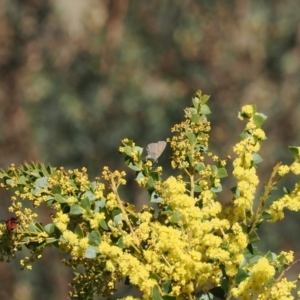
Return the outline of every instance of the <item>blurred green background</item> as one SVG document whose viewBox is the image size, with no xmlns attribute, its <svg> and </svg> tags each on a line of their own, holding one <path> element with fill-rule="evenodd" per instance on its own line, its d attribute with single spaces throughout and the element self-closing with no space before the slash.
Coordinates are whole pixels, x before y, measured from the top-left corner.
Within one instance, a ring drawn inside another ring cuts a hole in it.
<svg viewBox="0 0 300 300">
<path fill-rule="evenodd" d="M 0 167 L 5 168 L 11 163 L 21 164 L 25 161 L 39 161 L 69 168 L 87 167 L 91 178 L 98 175 L 105 164 L 114 169 L 125 169 L 118 151 L 121 139 L 126 137 L 135 140 L 138 145 L 143 146 L 170 136 L 170 127 L 183 118 L 183 109 L 190 104 L 192 95 L 199 89 L 212 96 L 209 105 L 213 113 L 210 117 L 212 124 L 211 147 L 221 158 L 232 153 L 232 147 L 238 140 L 244 125 L 237 120 L 237 112 L 242 105 L 256 103 L 259 111 L 269 116 L 264 126 L 268 139 L 262 146 L 263 162 L 258 170 L 262 183 L 266 181 L 273 165 L 280 160 L 286 163 L 292 162 L 286 146 L 299 145 L 300 101 L 300 2 L 296 0 L 228 1 L 205 0 L 199 1 L 170 1 L 88 0 L 82 1 L 60 0 L 1 0 L 0 5 Z M 18 262 L 0 265 L 0 299 L 37 299 L 41 300 L 66 299 L 71 274 L 60 262 L 63 256 L 50 249 L 40 262 L 35 263 L 33 272 L 19 271 Z M 275 251 L 293 249 L 299 258 L 299 214 L 289 213 L 287 219 L 279 223 L 261 227 L 263 237 L 259 247 Z M 133 175 L 129 172 L 128 200 L 137 199 L 142 202 L 145 195 L 136 190 Z M 7 207 L 10 197 L 1 191 L 1 219 L 8 219 Z M 168 149 L 160 160 L 168 173 Z M 49 218 L 49 211 L 41 211 L 41 220 Z M 287 186 L 292 188 L 296 178 L 283 182 Z M 228 191 L 231 186 L 223 188 Z"/>
</svg>

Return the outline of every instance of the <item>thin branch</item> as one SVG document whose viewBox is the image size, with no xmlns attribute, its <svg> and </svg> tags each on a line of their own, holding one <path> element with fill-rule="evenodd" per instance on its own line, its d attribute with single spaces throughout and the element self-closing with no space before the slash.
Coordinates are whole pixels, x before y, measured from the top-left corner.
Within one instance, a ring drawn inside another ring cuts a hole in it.
<svg viewBox="0 0 300 300">
<path fill-rule="evenodd" d="M 280 167 L 281 163 L 282 162 L 278 162 L 274 167 L 269 179 L 267 183 L 264 188 L 264 191 L 261 197 L 260 198 L 259 205 L 253 217 L 250 227 L 249 234 L 251 234 L 254 229 L 257 222 L 260 217 L 265 205 L 265 203 L 269 196 L 273 188 L 278 182 L 281 178 L 280 178 L 277 180 L 275 180 L 275 178 L 278 172 L 278 168 Z"/>
<path fill-rule="evenodd" d="M 296 264 L 300 262 L 300 259 L 295 260 L 293 263 L 292 263 L 285 269 L 283 270 L 279 276 L 274 282 L 272 285 L 273 286 L 274 286 L 281 281 L 288 271 Z M 265 295 L 265 299 L 269 299 L 268 298 L 271 292 L 271 288 L 269 288 L 267 294 Z"/>
<path fill-rule="evenodd" d="M 122 215 L 131 233 L 134 238 L 136 245 L 139 248 L 137 249 L 136 247 L 136 249 L 139 253 L 142 252 L 138 249 L 140 249 L 140 243 L 138 238 L 135 232 L 134 231 L 125 208 L 122 201 L 119 196 L 115 182 L 113 178 L 113 176 L 111 176 L 111 181 L 112 189 L 115 194 L 116 195 L 119 206 L 122 212 Z"/>
</svg>

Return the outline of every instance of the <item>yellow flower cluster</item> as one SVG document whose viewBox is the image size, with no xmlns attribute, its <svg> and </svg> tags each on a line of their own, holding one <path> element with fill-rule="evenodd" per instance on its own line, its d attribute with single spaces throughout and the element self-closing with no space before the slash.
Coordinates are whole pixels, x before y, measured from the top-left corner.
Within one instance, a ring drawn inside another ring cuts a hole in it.
<svg viewBox="0 0 300 300">
<path fill-rule="evenodd" d="M 124 185 L 126 184 L 126 180 L 124 178 L 126 175 L 125 171 L 120 171 L 122 172 L 117 171 L 111 172 L 107 166 L 106 165 L 103 169 L 102 174 L 102 178 L 109 182 L 113 181 L 117 188 L 120 185 Z"/>
<path fill-rule="evenodd" d="M 244 114 L 249 118 L 251 118 L 254 112 L 253 107 L 252 105 L 246 105 L 242 107 L 241 112 L 243 114 Z"/>
<path fill-rule="evenodd" d="M 241 251 L 247 246 L 247 238 L 239 224 L 235 224 L 231 229 L 228 221 L 217 217 L 221 210 L 220 204 L 213 199 L 213 195 L 207 191 L 205 205 L 200 209 L 197 205 L 198 200 L 185 194 L 186 190 L 185 185 L 181 178 L 176 178 L 171 176 L 160 186 L 163 200 L 161 204 L 168 207 L 180 217 L 174 225 L 171 215 L 167 215 L 164 224 L 153 220 L 154 211 L 147 208 L 137 214 L 140 221 L 131 234 L 119 230 L 111 224 L 112 233 L 102 236 L 102 241 L 99 247 L 100 257 L 106 260 L 106 270 L 110 271 L 114 278 L 120 271 L 123 277 L 128 276 L 131 283 L 138 286 L 144 294 L 142 299 L 151 299 L 151 289 L 158 283 L 150 278 L 150 274 L 159 274 L 161 280 L 166 281 L 170 280 L 174 283 L 172 287 L 172 294 L 179 297 L 183 294 L 189 294 L 196 288 L 210 283 L 216 287 L 219 283 L 222 272 L 220 266 L 231 264 L 232 269 L 228 268 L 228 273 L 236 274 L 236 268 L 241 262 L 243 258 Z M 136 242 L 133 233 L 140 243 L 146 247 L 140 248 L 138 256 L 142 258 L 143 263 L 134 254 L 114 245 L 110 238 L 110 234 L 115 237 L 122 236 L 124 246 L 129 249 Z M 78 246 L 78 238 L 66 232 L 63 237 L 71 244 Z M 72 255 L 80 255 L 73 250 Z"/>
<path fill-rule="evenodd" d="M 293 300 L 294 298 L 292 295 L 292 290 L 296 288 L 296 282 L 291 282 L 289 281 L 285 278 L 283 278 L 283 279 L 273 285 L 270 292 L 269 291 L 269 296 L 270 297 L 266 298 L 263 297 L 259 299 L 274 300 L 282 299 L 287 300 Z"/>
<path fill-rule="evenodd" d="M 247 134 L 244 139 L 234 146 L 234 151 L 238 156 L 233 163 L 234 168 L 233 173 L 237 180 L 237 190 L 236 192 L 233 206 L 227 207 L 227 214 L 233 222 L 234 222 L 240 219 L 245 219 L 247 212 L 252 212 L 256 189 L 259 182 L 259 180 L 256 174 L 256 169 L 254 163 L 253 154 L 257 152 L 260 148 L 259 140 L 264 140 L 266 137 L 262 129 L 256 127 L 256 125 L 253 121 L 253 107 L 249 105 L 242 107 L 242 114 L 248 115 L 249 121 L 246 126 Z"/>
<path fill-rule="evenodd" d="M 186 119 L 185 121 L 175 125 L 171 130 L 173 132 L 178 132 L 178 135 L 172 137 L 170 145 L 173 150 L 173 154 L 171 164 L 172 168 L 187 169 L 192 160 L 192 165 L 195 166 L 200 162 L 204 160 L 203 154 L 200 148 L 199 149 L 195 146 L 200 144 L 203 149 L 207 148 L 209 138 L 208 133 L 211 128 L 209 122 L 205 121 L 201 121 L 194 123 L 190 119 Z M 187 137 L 189 133 L 196 136 L 194 142 L 191 142 Z"/>
<path fill-rule="evenodd" d="M 295 175 L 299 175 L 300 173 L 300 163 L 296 161 L 290 166 L 291 173 L 292 171 Z"/>
<path fill-rule="evenodd" d="M 278 174 L 282 177 L 287 174 L 289 173 L 290 169 L 290 167 L 286 165 L 281 165 L 278 169 Z"/>
<path fill-rule="evenodd" d="M 77 259 L 83 257 L 88 246 L 88 240 L 86 237 L 82 238 L 78 238 L 76 234 L 69 230 L 64 230 L 62 236 L 63 239 L 59 242 L 61 250 L 66 251 L 68 248 L 71 252 L 71 256 L 75 259 Z"/>
<path fill-rule="evenodd" d="M 292 211 L 299 211 L 300 209 L 300 182 L 295 184 L 295 188 L 288 194 L 286 194 L 282 197 L 273 202 L 270 207 L 267 211 L 272 215 L 272 220 L 270 221 L 274 222 L 278 220 L 281 220 L 284 216 L 284 212 L 282 211 L 286 208 Z"/>
<path fill-rule="evenodd" d="M 255 295 L 266 294 L 268 291 L 268 284 L 270 280 L 275 274 L 275 268 L 269 264 L 268 260 L 263 257 L 255 264 L 249 268 L 249 277 L 243 281 L 236 287 L 231 290 L 231 295 L 236 299 L 240 297 L 244 299 L 254 299 Z M 264 297 L 259 299 L 265 299 Z M 282 298 L 277 298 L 280 299 Z"/>
<path fill-rule="evenodd" d="M 272 217 L 271 222 L 284 218 L 283 209 L 300 210 L 300 182 L 295 184 L 295 188 L 271 204 L 267 211 L 266 199 L 274 185 L 273 179 L 289 173 L 300 174 L 299 156 L 291 166 L 277 164 L 255 210 L 253 205 L 259 180 L 256 171 L 256 165 L 262 160 L 258 154 L 260 142 L 267 138 L 261 127 L 265 116 L 256 112 L 256 106 L 247 105 L 242 108 L 238 118 L 247 121 L 241 141 L 232 148 L 237 156 L 233 163 L 233 174 L 237 181 L 233 201 L 223 208 L 216 198 L 222 188 L 220 180 L 228 174 L 223 167 L 227 164 L 208 150 L 208 134 L 211 128 L 205 116 L 211 112 L 206 105 L 207 96 L 199 93 L 193 99 L 193 107 L 185 110 L 186 119 L 171 129 L 177 134 L 168 140 L 173 151 L 171 166 L 183 170 L 183 175 L 162 180 L 162 169 L 150 160 L 141 160 L 142 148 L 136 147 L 133 141 L 124 139 L 119 151 L 124 154 L 129 167 L 137 171 L 137 183 L 148 190 L 151 200 L 158 195 L 155 208 L 146 205 L 138 213 L 134 207 L 121 199 L 118 188 L 126 183 L 125 172 L 110 171 L 108 167 L 103 167 L 102 178 L 105 182 L 90 182 L 85 168 L 66 171 L 62 168 L 57 170 L 27 165 L 22 172 L 11 165 L 5 182 L 0 185 L 8 189 L 22 186 L 14 193 L 9 210 L 15 213 L 19 223 L 9 230 L 6 223 L 1 225 L 1 234 L 13 249 L 11 255 L 24 244 L 28 246 L 39 244 L 31 256 L 21 260 L 21 265 L 30 270 L 32 261 L 41 257 L 41 249 L 53 240 L 60 250 L 69 253 L 71 257 L 65 264 L 76 270 L 79 266 L 83 271 L 76 275 L 72 285 L 77 289 L 73 295 L 80 297 L 97 290 L 103 297 L 112 295 L 116 283 L 126 278 L 143 293 L 143 300 L 153 299 L 154 289 L 161 297 L 168 296 L 183 299 L 193 299 L 198 291 L 207 292 L 212 288 L 220 290 L 227 284 L 226 299 L 256 299 L 260 300 L 293 299 L 290 292 L 296 287 L 295 282 L 289 282 L 284 276 L 287 269 L 295 264 L 293 252 L 282 252 L 277 256 L 269 252 L 264 258 L 253 245 L 257 229 L 265 217 Z M 35 220 L 37 216 L 32 209 L 26 208 L 19 199 L 31 201 L 35 207 L 46 201 L 54 212 L 51 216 L 53 223 L 44 227 Z M 26 183 L 26 173 L 33 175 Z M 206 164 L 207 159 L 215 165 Z M 126 300 L 138 299 L 128 296 Z M 284 269 L 280 275 L 275 272 Z"/>
<path fill-rule="evenodd" d="M 61 211 L 58 211 L 52 218 L 53 223 L 63 232 L 67 229 L 68 224 L 70 220 L 69 216 Z"/>
</svg>

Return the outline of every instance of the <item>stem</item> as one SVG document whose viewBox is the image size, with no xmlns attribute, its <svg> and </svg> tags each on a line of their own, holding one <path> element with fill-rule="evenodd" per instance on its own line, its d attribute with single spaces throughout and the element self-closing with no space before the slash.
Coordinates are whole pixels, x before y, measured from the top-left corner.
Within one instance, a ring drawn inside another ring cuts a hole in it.
<svg viewBox="0 0 300 300">
<path fill-rule="evenodd" d="M 229 291 L 234 287 L 233 280 L 232 278 L 229 278 L 228 283 L 228 291 Z M 231 296 L 230 292 L 228 293 L 227 294 L 225 300 L 230 300 Z"/>
<path fill-rule="evenodd" d="M 272 285 L 273 286 L 274 286 L 279 282 L 280 282 L 285 275 L 287 271 L 288 271 L 296 264 L 300 262 L 300 259 L 295 260 L 292 264 L 287 267 L 287 268 L 283 270 L 279 276 L 274 282 Z M 268 298 L 271 292 L 271 288 L 269 288 L 267 294 L 265 295 L 265 299 L 269 299 Z"/>
<path fill-rule="evenodd" d="M 124 217 L 124 221 L 125 221 L 135 241 L 137 248 L 135 248 L 139 253 L 141 252 L 140 249 L 140 244 L 139 240 L 134 231 L 125 208 L 123 204 L 123 201 L 121 200 L 119 195 L 117 189 L 113 176 L 111 176 L 111 183 L 112 189 L 115 194 L 116 195 L 119 206 L 122 212 L 122 216 Z"/>
<path fill-rule="evenodd" d="M 190 178 L 190 196 L 193 197 L 194 197 L 194 187 L 195 189 L 194 175 L 191 175 Z"/>
<path fill-rule="evenodd" d="M 170 269 L 172 267 L 166 258 L 164 254 L 162 254 L 162 257 L 165 262 L 168 266 Z"/>
<path fill-rule="evenodd" d="M 285 269 L 284 269 L 274 283 L 276 283 L 280 281 L 285 275 L 287 271 L 288 271 L 296 264 L 300 262 L 300 259 L 298 259 L 292 263 Z"/>
<path fill-rule="evenodd" d="M 254 229 L 257 222 L 261 216 L 263 210 L 265 205 L 265 203 L 271 193 L 272 190 L 274 186 L 278 183 L 281 178 L 280 178 L 277 180 L 275 180 L 276 174 L 277 176 L 278 169 L 282 163 L 280 162 L 278 162 L 274 167 L 269 179 L 267 183 L 264 188 L 264 191 L 261 197 L 260 198 L 259 205 L 253 217 L 250 227 L 249 234 L 251 234 Z"/>
</svg>

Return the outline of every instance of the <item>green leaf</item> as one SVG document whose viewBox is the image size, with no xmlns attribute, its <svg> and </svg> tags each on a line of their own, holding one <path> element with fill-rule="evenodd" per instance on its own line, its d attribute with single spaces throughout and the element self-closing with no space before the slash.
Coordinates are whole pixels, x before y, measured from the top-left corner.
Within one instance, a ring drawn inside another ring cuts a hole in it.
<svg viewBox="0 0 300 300">
<path fill-rule="evenodd" d="M 77 204 L 73 204 L 72 206 L 71 204 L 70 211 L 70 215 L 79 215 L 83 213 L 83 209 Z"/>
<path fill-rule="evenodd" d="M 51 234 L 54 232 L 54 226 L 55 228 L 54 224 L 50 223 L 51 224 L 48 224 L 44 227 L 45 231 Z"/>
<path fill-rule="evenodd" d="M 51 223 L 49 224 L 48 224 L 44 227 L 45 231 L 52 235 L 55 235 L 56 238 L 60 238 L 62 235 L 62 231 L 55 225 Z"/>
<path fill-rule="evenodd" d="M 255 125 L 259 128 L 260 128 L 267 118 L 268 117 L 261 113 L 256 113 L 253 117 L 253 121 Z"/>
<path fill-rule="evenodd" d="M 197 90 L 194 95 L 193 97 L 196 98 L 194 97 L 198 97 L 200 100 L 202 96 L 202 91 L 201 90 Z"/>
<path fill-rule="evenodd" d="M 124 249 L 125 247 L 123 240 L 123 239 L 124 238 L 120 237 L 117 242 L 116 244 L 119 248 Z"/>
<path fill-rule="evenodd" d="M 96 197 L 94 193 L 90 191 L 86 191 L 85 193 L 85 197 L 90 201 L 92 201 L 96 199 Z"/>
<path fill-rule="evenodd" d="M 120 208 L 114 208 L 112 211 L 112 216 L 114 217 L 120 215 L 122 211 L 121 210 Z"/>
<path fill-rule="evenodd" d="M 277 259 L 277 255 L 276 254 L 272 252 L 268 252 L 266 256 L 265 257 L 269 260 L 267 261 L 272 262 L 276 260 Z"/>
<path fill-rule="evenodd" d="M 10 179 L 8 179 L 5 181 L 6 185 L 13 185 L 14 184 L 14 180 Z"/>
<path fill-rule="evenodd" d="M 196 140 L 196 137 L 194 133 L 190 132 L 187 132 L 186 135 L 187 136 L 189 141 L 191 145 L 195 145 L 194 144 Z"/>
<path fill-rule="evenodd" d="M 46 238 L 46 244 L 50 244 L 54 243 L 58 241 L 58 239 L 51 237 L 50 238 Z"/>
<path fill-rule="evenodd" d="M 198 193 L 201 193 L 202 191 L 202 187 L 199 185 L 195 185 L 194 187 L 194 191 Z"/>
<path fill-rule="evenodd" d="M 157 282 L 159 283 L 160 281 L 160 277 L 156 274 L 152 273 L 149 277 L 152 279 L 153 279 Z"/>
<path fill-rule="evenodd" d="M 202 163 L 198 163 L 195 169 L 199 172 L 205 170 L 205 165 Z"/>
<path fill-rule="evenodd" d="M 38 187 L 34 188 L 36 189 L 31 189 L 31 193 L 34 195 L 41 194 L 42 193 L 42 189 Z"/>
<path fill-rule="evenodd" d="M 263 256 L 259 255 L 257 255 L 253 256 L 249 261 L 249 265 L 250 263 L 252 265 L 257 263 Z"/>
<path fill-rule="evenodd" d="M 162 288 L 164 292 L 164 293 L 169 294 L 167 293 L 171 292 L 172 285 L 170 284 L 172 283 L 171 280 L 169 280 L 167 281 L 162 284 Z"/>
<path fill-rule="evenodd" d="M 217 178 L 224 178 L 228 176 L 227 170 L 224 168 L 219 168 L 218 171 Z"/>
<path fill-rule="evenodd" d="M 286 263 L 286 260 L 285 255 L 279 255 L 278 260 L 281 264 L 282 264 Z"/>
<path fill-rule="evenodd" d="M 150 177 L 149 175 L 148 179 L 147 184 L 148 182 L 148 186 L 151 188 L 154 188 L 155 187 L 155 183 L 151 175 Z"/>
<path fill-rule="evenodd" d="M 255 153 L 252 155 L 252 157 L 254 164 L 258 164 L 264 160 L 262 158 L 259 154 Z"/>
<path fill-rule="evenodd" d="M 48 177 L 40 177 L 42 178 L 38 178 L 34 183 L 34 187 L 37 187 L 47 189 L 49 185 L 48 182 Z"/>
<path fill-rule="evenodd" d="M 200 113 L 204 115 L 210 114 L 211 112 L 208 106 L 204 104 L 205 105 L 201 106 L 201 108 Z"/>
<path fill-rule="evenodd" d="M 97 182 L 94 181 L 90 183 L 91 190 L 94 191 L 96 190 L 97 186 Z"/>
<path fill-rule="evenodd" d="M 121 223 L 122 221 L 122 214 L 120 213 L 117 215 L 116 215 L 113 217 L 114 225 L 117 226 L 120 224 L 123 224 Z"/>
<path fill-rule="evenodd" d="M 181 216 L 180 212 L 176 211 L 175 211 L 172 216 L 171 219 L 171 223 L 176 224 L 181 220 Z"/>
<path fill-rule="evenodd" d="M 240 135 L 240 136 L 243 140 L 248 138 L 251 137 L 251 132 L 250 132 L 246 130 L 247 131 L 243 131 Z"/>
<path fill-rule="evenodd" d="M 101 242 L 101 236 L 99 232 L 100 231 L 92 231 L 88 236 L 89 245 L 95 246 L 99 246 Z"/>
<path fill-rule="evenodd" d="M 221 282 L 221 287 L 225 293 L 226 294 L 228 293 L 229 285 L 229 281 L 227 275 L 225 275 Z"/>
<path fill-rule="evenodd" d="M 254 243 L 260 240 L 258 235 L 256 231 L 252 231 L 250 235 L 249 236 L 249 241 L 250 243 Z"/>
<path fill-rule="evenodd" d="M 34 223 L 36 227 L 39 232 L 45 232 L 45 230 L 41 223 L 37 222 Z"/>
<path fill-rule="evenodd" d="M 131 157 L 132 151 L 132 147 L 130 146 L 125 146 L 124 148 L 124 152 L 129 156 Z"/>
<path fill-rule="evenodd" d="M 80 203 L 80 207 L 81 207 L 86 210 L 89 211 L 91 206 L 91 203 L 89 199 L 87 198 L 83 198 L 85 199 L 82 199 Z"/>
<path fill-rule="evenodd" d="M 61 186 L 54 186 L 51 191 L 53 194 L 61 194 Z"/>
<path fill-rule="evenodd" d="M 93 246 L 88 246 L 85 252 L 85 258 L 87 258 L 91 259 L 96 258 L 96 257 L 99 252 L 98 248 Z"/>
<path fill-rule="evenodd" d="M 267 220 L 272 220 L 273 218 L 271 214 L 265 211 L 263 211 L 262 216 L 263 220 L 269 221 Z"/>
<path fill-rule="evenodd" d="M 145 176 L 143 173 L 144 172 L 138 172 L 137 171 L 135 180 L 138 181 L 146 177 Z"/>
<path fill-rule="evenodd" d="M 291 146 L 289 146 L 290 153 L 291 153 L 294 158 L 297 158 L 299 155 L 299 150 L 300 152 L 299 147 Z"/>
<path fill-rule="evenodd" d="M 203 95 L 201 98 L 201 104 L 203 105 L 204 104 L 209 100 L 210 96 L 208 95 Z"/>
<path fill-rule="evenodd" d="M 248 277 L 249 277 L 249 274 L 244 270 L 240 268 L 238 270 L 238 274 L 237 272 L 235 280 L 237 284 L 241 283 L 243 281 Z"/>
<path fill-rule="evenodd" d="M 232 192 L 236 197 L 240 197 L 240 190 L 236 187 L 234 187 L 230 189 Z"/>
<path fill-rule="evenodd" d="M 191 117 L 191 121 L 194 123 L 198 123 L 200 121 L 201 117 L 201 116 L 197 114 L 193 114 Z"/>
<path fill-rule="evenodd" d="M 28 231 L 32 233 L 37 233 L 38 231 L 34 223 L 31 223 L 28 227 Z"/>
<path fill-rule="evenodd" d="M 142 154 L 144 149 L 142 147 L 136 146 L 134 148 L 135 152 L 136 150 L 141 156 Z"/>
<path fill-rule="evenodd" d="M 222 192 L 223 188 L 222 190 L 222 186 L 220 183 L 218 186 L 214 187 L 211 188 L 211 191 L 215 193 L 217 193 Z"/>
<path fill-rule="evenodd" d="M 168 207 L 163 209 L 161 212 L 162 215 L 169 215 L 173 214 L 173 210 L 168 206 Z"/>
<path fill-rule="evenodd" d="M 260 253 L 257 248 L 258 247 L 253 246 L 252 244 L 248 244 L 246 250 L 245 248 L 244 255 L 246 259 L 248 259 L 253 258 L 251 257 L 256 256 L 260 254 Z"/>
<path fill-rule="evenodd" d="M 45 240 L 41 242 L 31 241 L 29 240 L 27 244 L 25 246 L 30 250 L 34 252 L 41 249 L 45 248 L 45 244 L 46 244 Z M 23 240 L 21 241 L 25 242 L 27 241 Z"/>
<path fill-rule="evenodd" d="M 284 194 L 289 194 L 290 192 L 290 190 L 288 188 L 284 187 L 283 186 L 283 190 Z"/>
<path fill-rule="evenodd" d="M 162 300 L 159 290 L 157 285 L 155 285 L 152 289 L 152 294 L 151 292 L 152 296 L 152 299 L 155 300 Z"/>
<path fill-rule="evenodd" d="M 193 157 L 190 152 L 189 154 L 188 152 L 188 156 L 187 154 L 190 164 L 191 165 L 193 165 L 194 159 L 193 161 Z"/>
<path fill-rule="evenodd" d="M 110 230 L 105 220 L 102 219 L 100 222 L 100 224 L 101 228 L 105 230 L 105 231 L 109 231 Z"/>
<path fill-rule="evenodd" d="M 199 97 L 196 96 L 192 98 L 192 102 L 194 107 L 197 109 L 199 105 L 200 101 Z"/>
<path fill-rule="evenodd" d="M 18 178 L 16 182 L 18 183 L 16 184 L 25 185 L 26 185 L 28 180 L 25 176 L 21 175 L 23 176 L 20 176 L 20 178 Z"/>
<path fill-rule="evenodd" d="M 63 197 L 61 196 L 63 195 L 57 194 L 56 193 L 54 198 L 57 202 L 62 203 L 67 203 L 67 200 Z"/>
<path fill-rule="evenodd" d="M 33 170 L 35 171 L 27 172 L 26 173 L 32 176 L 37 178 L 41 177 L 39 171 L 37 170 Z"/>
<path fill-rule="evenodd" d="M 74 231 L 74 232 L 78 237 L 79 238 L 83 238 L 84 236 L 84 234 L 81 227 L 78 225 L 77 225 Z"/>
<path fill-rule="evenodd" d="M 94 210 L 95 212 L 99 212 L 100 208 L 104 208 L 105 206 L 105 202 L 106 204 L 105 200 L 101 199 L 101 200 L 95 202 L 95 206 Z"/>
<path fill-rule="evenodd" d="M 141 171 L 141 168 L 135 165 L 134 163 L 130 162 L 128 165 L 129 168 L 135 171 Z"/>
<path fill-rule="evenodd" d="M 211 172 L 213 175 L 217 175 L 218 173 L 218 168 L 216 166 L 212 165 L 211 167 L 210 165 Z"/>
<path fill-rule="evenodd" d="M 219 286 L 217 287 L 215 287 L 209 290 L 210 293 L 219 299 L 225 299 L 225 291 Z"/>
</svg>

